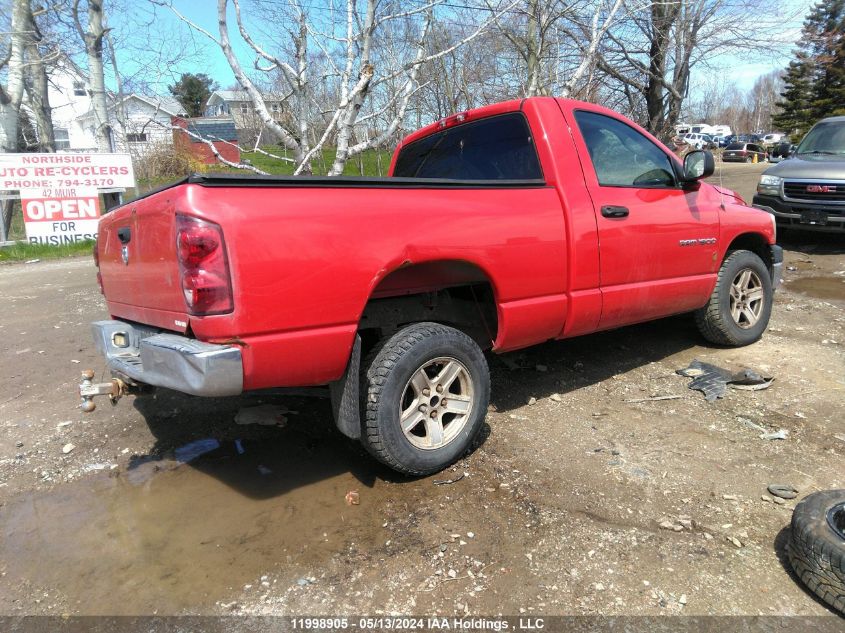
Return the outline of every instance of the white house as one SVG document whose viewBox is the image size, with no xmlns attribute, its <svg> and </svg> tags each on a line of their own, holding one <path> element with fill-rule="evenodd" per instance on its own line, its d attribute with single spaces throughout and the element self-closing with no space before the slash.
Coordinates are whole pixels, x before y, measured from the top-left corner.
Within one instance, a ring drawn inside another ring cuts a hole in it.
<svg viewBox="0 0 845 633">
<path fill-rule="evenodd" d="M 140 156 L 152 151 L 157 147 L 173 145 L 173 138 L 171 124 L 171 116 L 185 116 L 185 110 L 177 100 L 171 97 L 130 94 L 119 99 L 114 95 L 109 95 L 108 115 L 112 133 L 112 149 L 116 152 L 126 152 Z M 90 110 L 79 117 L 78 122 L 87 132 L 89 142 L 96 148 L 94 133 L 94 112 Z"/>
<path fill-rule="evenodd" d="M 96 144 L 92 132 L 85 130 L 79 118 L 91 109 L 91 101 L 87 76 L 73 61 L 61 55 L 48 72 L 48 94 L 57 150 L 96 151 Z"/>
<path fill-rule="evenodd" d="M 87 74 L 68 57 L 62 55 L 48 71 L 48 96 L 50 104 L 57 151 L 93 152 L 97 150 L 90 90 Z M 142 155 L 161 143 L 172 146 L 171 116 L 185 116 L 184 108 L 173 97 L 147 96 L 131 94 L 120 97 L 113 93 L 107 93 L 108 122 L 112 130 L 112 151 Z"/>
</svg>

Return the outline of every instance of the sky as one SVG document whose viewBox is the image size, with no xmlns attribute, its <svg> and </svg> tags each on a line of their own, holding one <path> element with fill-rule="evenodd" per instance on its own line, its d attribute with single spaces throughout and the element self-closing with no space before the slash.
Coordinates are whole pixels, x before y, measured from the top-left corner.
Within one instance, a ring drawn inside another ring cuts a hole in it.
<svg viewBox="0 0 845 633">
<path fill-rule="evenodd" d="M 139 0 L 127 0 L 126 10 L 108 15 L 109 24 L 126 40 L 126 47 L 118 46 L 118 60 L 122 73 L 130 75 L 143 67 L 145 77 L 152 77 L 152 90 L 166 94 L 166 87 L 182 72 L 206 73 L 225 88 L 235 83 L 234 76 L 219 47 L 202 35 L 192 31 L 168 9 Z M 769 39 L 770 47 L 762 51 L 742 55 L 728 54 L 712 57 L 706 64 L 694 69 L 691 84 L 694 97 L 695 86 L 715 75 L 735 84 L 741 90 L 750 89 L 758 77 L 786 66 L 791 58 L 795 42 L 799 37 L 803 18 L 816 0 L 770 0 L 767 12 L 747 27 L 748 38 L 754 38 L 759 29 L 769 27 L 775 29 L 775 35 Z M 217 36 L 216 4 L 215 0 L 174 0 L 173 6 L 186 17 Z M 230 30 L 234 49 L 245 69 L 250 69 L 254 55 L 238 34 L 233 12 L 230 5 Z M 325 6 L 325 0 L 305 0 L 314 7 Z M 265 28 L 274 26 L 263 24 L 248 24 L 251 28 Z M 146 24 L 151 24 L 154 36 L 150 37 Z"/>
</svg>

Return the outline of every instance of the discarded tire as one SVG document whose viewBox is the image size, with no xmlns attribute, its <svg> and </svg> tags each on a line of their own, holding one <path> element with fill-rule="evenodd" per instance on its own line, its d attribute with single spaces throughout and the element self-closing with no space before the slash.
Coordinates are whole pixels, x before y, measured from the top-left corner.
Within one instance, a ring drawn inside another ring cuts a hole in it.
<svg viewBox="0 0 845 633">
<path fill-rule="evenodd" d="M 802 500 L 794 510 L 791 525 L 791 539 L 788 546 L 788 557 L 795 572 L 804 584 L 824 601 L 840 612 L 845 613 L 845 490 L 832 490 L 815 493 Z"/>
</svg>

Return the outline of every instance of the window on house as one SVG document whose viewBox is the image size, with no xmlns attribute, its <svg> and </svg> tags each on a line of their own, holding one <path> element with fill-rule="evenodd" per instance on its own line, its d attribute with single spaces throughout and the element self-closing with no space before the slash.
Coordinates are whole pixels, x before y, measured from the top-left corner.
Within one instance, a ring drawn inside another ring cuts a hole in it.
<svg viewBox="0 0 845 633">
<path fill-rule="evenodd" d="M 247 114 L 249 111 L 249 107 L 248 103 L 244 102 L 242 103 L 241 104 L 241 111 L 243 114 Z"/>
<path fill-rule="evenodd" d="M 275 114 L 276 113 L 279 111 L 279 104 L 275 103 L 273 103 L 272 106 L 272 110 Z"/>
<path fill-rule="evenodd" d="M 84 82 L 73 82 L 73 92 L 75 96 L 86 96 L 86 91 Z"/>
<path fill-rule="evenodd" d="M 70 149 L 69 133 L 67 129 L 61 128 L 54 128 L 55 150 L 65 150 Z"/>
<path fill-rule="evenodd" d="M 131 133 L 127 135 L 127 142 L 132 143 L 142 143 L 147 142 L 147 137 L 146 133 Z"/>
</svg>

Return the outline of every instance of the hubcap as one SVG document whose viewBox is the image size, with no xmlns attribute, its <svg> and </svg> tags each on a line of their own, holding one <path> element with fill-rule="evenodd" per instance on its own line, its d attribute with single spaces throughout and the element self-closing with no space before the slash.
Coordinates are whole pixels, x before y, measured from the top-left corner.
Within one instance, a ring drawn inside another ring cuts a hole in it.
<svg viewBox="0 0 845 633">
<path fill-rule="evenodd" d="M 736 275 L 731 284 L 730 291 L 730 312 L 734 321 L 740 328 L 747 329 L 753 327 L 758 321 L 762 313 L 764 305 L 764 289 L 760 278 L 756 272 L 750 269 L 743 269 Z"/>
<path fill-rule="evenodd" d="M 400 423 L 404 435 L 413 446 L 426 450 L 438 449 L 448 444 L 456 438 L 467 423 L 472 412 L 473 382 L 468 370 L 460 361 L 449 357 L 440 357 L 427 362 L 414 372 L 404 389 L 400 403 Z"/>
</svg>

